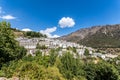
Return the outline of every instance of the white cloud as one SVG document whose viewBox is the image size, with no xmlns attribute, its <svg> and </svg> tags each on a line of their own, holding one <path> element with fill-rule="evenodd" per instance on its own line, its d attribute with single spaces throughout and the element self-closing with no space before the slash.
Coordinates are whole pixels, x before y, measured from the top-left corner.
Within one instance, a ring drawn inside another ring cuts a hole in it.
<svg viewBox="0 0 120 80">
<path fill-rule="evenodd" d="M 59 23 L 57 24 L 59 24 L 61 28 L 69 27 L 73 27 L 75 24 L 75 22 L 72 18 L 68 17 L 63 17 L 63 19 L 62 17 L 60 21 L 59 19 Z"/>
<path fill-rule="evenodd" d="M 8 14 L 4 15 L 5 12 L 3 11 L 1 5 L 0 7 L 0 17 L 1 19 L 10 20 L 16 19 L 17 18 L 13 16 Z"/>
<path fill-rule="evenodd" d="M 21 30 L 27 32 L 28 31 L 32 31 L 32 30 L 28 28 L 25 28 Z"/>
<path fill-rule="evenodd" d="M 52 38 L 57 38 L 61 36 L 58 35 L 53 35 Z"/>
<path fill-rule="evenodd" d="M 11 15 L 2 15 L 4 16 L 0 16 L 0 18 L 8 20 L 16 19 L 17 18 Z"/>
<path fill-rule="evenodd" d="M 45 33 L 50 33 L 55 32 L 57 28 L 55 27 L 51 27 L 53 28 L 47 28 L 45 31 Z"/>
<path fill-rule="evenodd" d="M 51 33 L 55 32 L 57 29 L 57 27 L 51 27 L 53 28 L 48 28 L 44 30 L 40 30 L 40 33 L 47 35 L 49 38 L 56 38 L 60 36 L 56 35 L 52 35 Z"/>
</svg>

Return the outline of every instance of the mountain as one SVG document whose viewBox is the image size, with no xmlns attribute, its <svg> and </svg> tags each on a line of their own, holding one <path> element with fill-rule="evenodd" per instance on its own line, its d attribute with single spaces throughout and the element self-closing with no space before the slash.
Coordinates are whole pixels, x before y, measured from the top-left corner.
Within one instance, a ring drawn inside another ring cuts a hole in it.
<svg viewBox="0 0 120 80">
<path fill-rule="evenodd" d="M 111 48 L 111 47 L 113 48 L 120 47 L 120 24 L 115 24 L 117 25 L 109 25 L 99 26 L 95 26 L 88 28 L 78 30 L 70 34 L 63 36 L 58 39 L 60 39 L 64 40 L 78 43 L 89 47 L 100 48 Z"/>
</svg>

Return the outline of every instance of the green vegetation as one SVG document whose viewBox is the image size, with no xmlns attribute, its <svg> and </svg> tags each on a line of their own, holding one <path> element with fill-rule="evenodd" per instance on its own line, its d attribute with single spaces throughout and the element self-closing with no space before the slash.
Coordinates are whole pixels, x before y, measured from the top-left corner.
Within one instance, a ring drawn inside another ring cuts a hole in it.
<svg viewBox="0 0 120 80">
<path fill-rule="evenodd" d="M 20 37 L 24 37 L 24 33 L 21 31 L 17 29 L 13 28 L 11 28 L 11 30 L 14 34 L 16 39 L 17 38 Z"/>
<path fill-rule="evenodd" d="M 112 65 L 108 63 L 104 62 L 101 62 L 97 64 L 91 63 L 87 64 L 85 67 L 86 76 L 88 80 L 119 80 L 119 74 L 116 68 Z"/>
<path fill-rule="evenodd" d="M 9 78 L 10 77 L 14 76 L 20 78 L 22 80 L 22 79 L 33 80 L 50 80 L 48 79 L 55 80 L 119 80 L 119 72 L 115 66 L 116 65 L 111 64 L 108 62 L 102 61 L 102 60 L 96 64 L 91 61 L 89 62 L 85 62 L 78 57 L 76 58 L 72 57 L 74 56 L 68 52 L 63 54 L 63 56 L 57 56 L 56 51 L 57 50 L 52 50 L 49 56 L 43 56 L 42 57 L 41 52 L 37 51 L 35 56 L 34 57 L 30 55 L 29 56 L 25 56 L 21 59 L 19 60 L 15 60 L 8 63 L 10 64 L 4 64 L 0 71 L 0 76 L 4 76 Z"/>
<path fill-rule="evenodd" d="M 85 49 L 85 53 L 84 54 L 85 56 L 89 56 L 90 54 L 89 55 L 89 50 L 87 49 Z"/>
<path fill-rule="evenodd" d="M 44 45 L 40 45 L 39 42 L 36 47 L 36 49 L 47 49 L 48 47 Z"/>
<path fill-rule="evenodd" d="M 14 33 L 15 37 L 23 37 L 34 38 L 38 38 L 42 37 L 46 38 L 47 36 L 40 33 L 41 32 L 30 31 L 24 32 L 26 31 L 21 31 L 17 29 L 13 28 L 10 28 L 13 33 Z"/>
<path fill-rule="evenodd" d="M 59 66 L 58 66 L 60 70 L 60 71 L 64 76 L 66 79 L 71 80 L 76 79 L 74 80 L 78 79 L 76 80 L 83 78 L 85 73 L 83 69 L 83 64 L 79 58 L 77 58 L 75 59 L 72 54 L 71 55 L 68 51 L 68 53 L 66 53 L 61 57 L 60 58 L 61 65 L 60 63 Z"/>
<path fill-rule="evenodd" d="M 1 65 L 0 72 L 0 77 L 5 77 L 9 78 L 13 77 L 17 77 L 21 80 L 120 80 L 120 72 L 119 63 L 116 64 L 116 61 L 120 59 L 119 57 L 115 59 L 113 59 L 107 62 L 107 61 L 100 60 L 96 63 L 94 63 L 94 59 L 91 58 L 90 60 L 86 58 L 86 60 L 83 59 L 78 56 L 76 56 L 73 54 L 69 53 L 69 51 L 64 53 L 61 55 L 58 54 L 59 49 L 51 49 L 51 52 L 50 50 L 49 55 L 42 55 L 42 51 L 41 53 L 39 50 L 35 52 L 35 56 L 27 55 L 26 57 L 26 50 L 22 47 L 20 47 L 18 43 L 14 40 L 14 36 L 13 33 L 10 28 L 10 24 L 6 22 L 1 22 L 0 25 L 0 65 Z M 85 52 L 87 56 L 89 54 L 88 50 L 86 50 Z M 75 48 L 72 49 L 74 53 L 76 52 Z"/>
<path fill-rule="evenodd" d="M 6 63 L 13 60 L 17 60 L 22 58 L 22 57 L 26 55 L 26 50 L 22 47 L 20 47 L 18 43 L 16 42 L 18 41 L 15 41 L 13 32 L 12 31 L 10 28 L 11 25 L 9 25 L 11 24 L 4 21 L 2 22 L 0 22 L 0 68 L 4 62 L 5 63 Z"/>
<path fill-rule="evenodd" d="M 24 36 L 30 38 L 34 38 L 34 37 L 38 38 L 41 37 L 45 37 L 46 39 L 47 36 L 40 33 L 40 32 L 28 31 L 29 32 L 24 32 Z"/>
<path fill-rule="evenodd" d="M 118 35 L 120 32 L 120 30 L 116 30 L 110 33 L 105 34 L 100 32 L 98 32 L 95 34 L 89 37 L 87 37 L 80 41 L 80 45 L 81 44 L 88 46 L 91 46 L 95 48 L 119 48 L 120 46 L 119 42 L 120 44 L 120 37 L 119 39 L 120 36 Z M 113 34 L 113 36 L 110 35 Z"/>
</svg>

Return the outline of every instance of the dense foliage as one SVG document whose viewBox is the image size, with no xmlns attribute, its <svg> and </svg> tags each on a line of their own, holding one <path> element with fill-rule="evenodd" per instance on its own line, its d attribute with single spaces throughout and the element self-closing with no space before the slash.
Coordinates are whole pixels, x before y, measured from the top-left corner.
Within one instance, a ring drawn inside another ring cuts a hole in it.
<svg viewBox="0 0 120 80">
<path fill-rule="evenodd" d="M 84 73 L 85 73 L 83 69 L 83 64 L 79 58 L 74 58 L 74 56 L 68 52 L 69 53 L 65 53 L 61 58 L 60 56 L 61 65 L 58 66 L 60 70 L 60 71 L 64 76 L 65 78 L 71 80 L 76 79 L 80 79 L 83 75 L 84 77 Z"/>
<path fill-rule="evenodd" d="M 38 37 L 36 38 L 43 37 L 47 37 L 47 36 L 40 33 L 40 32 L 28 31 L 29 32 L 24 32 L 24 36 L 27 37 L 31 38 Z"/>
<path fill-rule="evenodd" d="M 85 62 L 78 57 L 74 58 L 73 55 L 68 52 L 64 53 L 64 55 L 62 56 L 58 56 L 56 53 L 57 50 L 51 50 L 50 53 L 51 54 L 47 56 L 43 55 L 42 54 L 40 51 L 37 51 L 35 56 L 34 57 L 30 55 L 24 57 L 20 60 L 16 60 L 12 61 L 8 64 L 4 64 L 4 65 L 0 71 L 0 76 L 11 77 L 15 76 L 21 78 L 19 79 L 36 80 L 70 80 L 119 80 L 119 75 L 120 75 L 118 70 L 117 69 L 115 65 L 111 64 L 108 62 L 102 61 L 102 60 L 96 64 L 97 63 L 93 63 L 93 61 Z"/>
<path fill-rule="evenodd" d="M 10 26 L 10 23 L 8 23 L 4 21 L 5 22 L 0 22 L 0 66 L 2 66 L 2 64 L 8 62 L 12 60 L 16 60 L 21 58 L 26 55 L 26 51 L 22 46 L 21 48 L 15 39 L 14 40 L 14 35 L 11 29 L 10 28 L 11 24 Z"/>
<path fill-rule="evenodd" d="M 37 44 L 36 49 L 47 49 L 48 47 L 44 45 Z"/>
<path fill-rule="evenodd" d="M 119 74 L 116 68 L 112 65 L 108 63 L 104 62 L 101 62 L 97 64 L 90 63 L 85 66 L 86 78 L 89 80 L 119 80 Z"/>
</svg>

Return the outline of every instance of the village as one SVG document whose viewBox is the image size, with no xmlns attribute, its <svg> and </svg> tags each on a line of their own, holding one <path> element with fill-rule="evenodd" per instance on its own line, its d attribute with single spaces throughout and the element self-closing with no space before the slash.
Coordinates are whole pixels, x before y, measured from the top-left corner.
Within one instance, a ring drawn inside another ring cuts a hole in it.
<svg viewBox="0 0 120 80">
<path fill-rule="evenodd" d="M 108 53 L 104 54 L 101 52 L 97 52 L 96 49 L 90 48 L 92 47 L 87 47 L 82 45 L 76 44 L 78 43 L 69 42 L 57 39 L 49 38 L 30 38 L 30 39 L 23 37 L 19 37 L 21 38 L 17 38 L 15 39 L 19 42 L 20 46 L 22 46 L 26 48 L 27 50 L 27 54 L 31 54 L 32 56 L 36 55 L 34 54 L 36 50 L 39 50 L 36 48 L 39 43 L 40 46 L 44 46 L 47 48 L 45 49 L 40 49 L 40 51 L 41 51 L 43 55 L 49 55 L 49 51 L 52 49 L 54 49 L 61 48 L 59 52 L 57 53 L 60 55 L 61 55 L 65 52 L 69 52 L 68 51 L 71 53 L 75 53 L 73 51 L 69 50 L 66 49 L 70 47 L 73 48 L 77 49 L 76 50 L 76 53 L 79 54 L 80 57 L 85 57 L 85 53 L 84 55 L 86 48 L 89 52 L 90 57 L 96 57 L 94 58 L 98 57 L 104 60 L 109 60 L 109 59 L 117 57 L 118 55 Z"/>
</svg>

